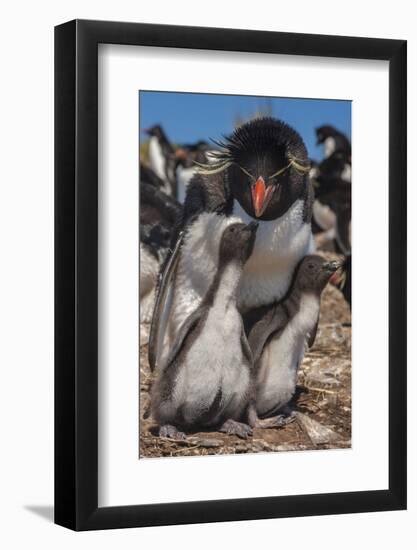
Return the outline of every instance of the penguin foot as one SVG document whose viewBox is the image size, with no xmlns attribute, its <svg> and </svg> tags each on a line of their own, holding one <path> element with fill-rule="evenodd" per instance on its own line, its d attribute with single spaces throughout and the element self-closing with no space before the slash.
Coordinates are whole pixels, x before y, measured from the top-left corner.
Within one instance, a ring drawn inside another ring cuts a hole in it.
<svg viewBox="0 0 417 550">
<path fill-rule="evenodd" d="M 159 437 L 161 437 L 173 439 L 178 439 L 182 440 L 187 438 L 185 433 L 178 430 L 175 426 L 168 424 L 163 424 L 159 429 Z"/>
<path fill-rule="evenodd" d="M 236 435 L 242 439 L 246 439 L 253 434 L 252 429 L 248 424 L 241 423 L 231 419 L 227 419 L 222 425 L 218 431 L 226 433 L 230 435 Z"/>
<path fill-rule="evenodd" d="M 263 419 L 258 419 L 255 425 L 256 428 L 266 429 L 271 428 L 281 428 L 295 421 L 296 417 L 295 410 L 288 415 L 284 414 L 278 414 L 278 415 Z"/>
</svg>

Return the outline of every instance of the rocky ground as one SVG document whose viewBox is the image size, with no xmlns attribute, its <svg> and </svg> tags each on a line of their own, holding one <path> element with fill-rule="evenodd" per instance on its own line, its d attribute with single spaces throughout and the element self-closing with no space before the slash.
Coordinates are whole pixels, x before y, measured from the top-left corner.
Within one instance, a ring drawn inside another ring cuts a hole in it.
<svg viewBox="0 0 417 550">
<path fill-rule="evenodd" d="M 351 313 L 342 295 L 335 287 L 328 285 L 323 294 L 319 328 L 314 346 L 306 354 L 299 371 L 297 390 L 293 404 L 297 412 L 295 421 L 282 428 L 255 429 L 252 437 L 246 440 L 238 437 L 217 432 L 201 432 L 189 434 L 185 440 L 177 441 L 158 437 L 157 425 L 150 418 L 144 420 L 143 416 L 149 405 L 149 395 L 152 379 L 147 359 L 147 346 L 141 346 L 140 354 L 140 457 L 185 456 L 322 449 L 351 447 Z M 325 254 L 330 257 L 335 258 L 333 254 Z"/>
</svg>

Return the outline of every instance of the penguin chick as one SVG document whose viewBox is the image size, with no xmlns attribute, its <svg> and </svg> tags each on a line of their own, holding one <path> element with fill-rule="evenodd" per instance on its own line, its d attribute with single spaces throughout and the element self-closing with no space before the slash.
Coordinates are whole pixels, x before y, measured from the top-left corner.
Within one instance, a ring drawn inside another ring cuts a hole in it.
<svg viewBox="0 0 417 550">
<path fill-rule="evenodd" d="M 252 356 L 245 336 L 242 318 L 236 306 L 238 287 L 244 265 L 252 253 L 258 224 L 235 223 L 227 226 L 222 234 L 219 251 L 217 272 L 204 300 L 194 313 L 188 317 L 182 327 L 171 351 L 165 368 L 159 370 L 152 392 L 151 404 L 153 417 L 160 424 L 159 434 L 164 437 L 181 438 L 185 437 L 183 430 L 212 427 L 245 438 L 252 433 L 249 426 L 240 422 L 246 411 L 251 391 Z"/>
<path fill-rule="evenodd" d="M 318 324 L 321 294 L 331 276 L 339 267 L 338 262 L 328 262 L 318 255 L 308 255 L 299 263 L 289 292 L 284 300 L 271 306 L 263 308 L 249 335 L 249 344 L 253 354 L 256 391 L 255 402 L 251 404 L 249 412 L 249 422 L 252 427 L 276 427 L 284 425 L 282 413 L 295 393 L 298 368 L 303 358 L 306 341 L 313 342 Z"/>
</svg>

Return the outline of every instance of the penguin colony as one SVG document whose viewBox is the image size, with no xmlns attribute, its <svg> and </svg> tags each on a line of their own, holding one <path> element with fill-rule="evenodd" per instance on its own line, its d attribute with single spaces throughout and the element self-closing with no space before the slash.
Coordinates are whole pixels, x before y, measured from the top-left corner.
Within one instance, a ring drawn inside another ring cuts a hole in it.
<svg viewBox="0 0 417 550">
<path fill-rule="evenodd" d="M 351 252 L 350 242 L 351 147 L 347 138 L 330 125 L 316 128 L 317 140 L 324 148 L 325 158 L 318 164 L 309 159 L 301 136 L 281 120 L 260 117 L 242 125 L 214 149 L 204 142 L 173 147 L 160 125 L 146 130 L 149 137 L 148 161 L 140 163 L 140 297 L 141 345 L 149 343 L 149 362 L 155 378 L 151 394 L 150 413 L 159 426 L 159 436 L 177 439 L 202 428 L 222 431 L 247 438 L 254 428 L 281 427 L 295 418 L 290 403 L 296 390 L 297 372 L 306 347 L 313 345 L 319 319 L 321 293 L 329 280 L 341 290 L 350 305 Z M 321 235 L 323 247 L 344 254 L 344 263 L 328 262 L 316 255 L 313 234 Z"/>
</svg>

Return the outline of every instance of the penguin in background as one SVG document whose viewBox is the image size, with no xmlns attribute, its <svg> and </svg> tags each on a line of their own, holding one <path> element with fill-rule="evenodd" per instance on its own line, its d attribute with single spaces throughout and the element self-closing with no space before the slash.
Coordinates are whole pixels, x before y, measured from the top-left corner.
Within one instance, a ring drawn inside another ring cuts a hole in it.
<svg viewBox="0 0 417 550">
<path fill-rule="evenodd" d="M 245 422 L 252 384 L 252 355 L 248 345 L 241 316 L 237 308 L 237 292 L 244 265 L 252 253 L 257 227 L 256 221 L 248 225 L 240 223 L 229 223 L 224 219 L 218 250 L 216 272 L 201 305 L 185 320 L 164 368 L 158 368 L 156 381 L 152 389 L 151 403 L 152 415 L 159 425 L 159 433 L 161 437 L 182 438 L 186 436 L 182 430 L 213 428 L 245 438 L 253 432 Z"/>
<path fill-rule="evenodd" d="M 332 180 L 331 185 L 323 184 L 317 182 L 315 187 L 316 193 L 316 198 L 313 205 L 313 220 L 320 231 L 326 232 L 328 240 L 334 241 L 336 251 L 346 255 L 350 254 L 351 248 L 351 186 L 340 179 Z"/>
<path fill-rule="evenodd" d="M 175 343 L 179 331 L 186 318 L 199 306 L 207 292 L 217 262 L 216 247 L 211 245 L 208 236 L 217 234 L 222 219 L 233 216 L 243 223 L 259 222 L 253 253 L 244 267 L 238 290 L 238 308 L 244 316 L 246 325 L 250 327 L 252 311 L 262 306 L 271 304 L 283 298 L 289 288 L 295 268 L 302 258 L 313 251 L 314 245 L 311 229 L 313 190 L 308 174 L 309 164 L 306 148 L 300 135 L 284 122 L 270 117 L 254 119 L 240 126 L 222 142 L 217 143 L 220 149 L 215 154 L 215 159 L 201 167 L 188 186 L 181 222 L 178 227 L 173 254 L 169 257 L 164 267 L 153 317 L 149 347 L 149 360 L 151 369 L 166 362 L 167 354 Z"/>
<path fill-rule="evenodd" d="M 351 184 L 351 154 L 340 150 L 333 153 L 328 157 L 325 157 L 320 163 L 316 163 L 311 168 L 310 173 L 310 177 L 318 181 L 323 185 L 331 185 L 332 180 L 339 180 L 343 181 L 347 184 Z"/>
<path fill-rule="evenodd" d="M 142 346 L 148 343 L 150 326 L 155 300 L 155 294 L 159 272 L 168 250 L 171 235 L 169 230 L 161 224 L 150 225 L 140 224 L 140 248 L 139 253 L 140 265 L 139 288 L 140 312 L 140 345 Z"/>
<path fill-rule="evenodd" d="M 308 255 L 302 260 L 297 268 L 291 288 L 284 300 L 279 303 L 261 308 L 257 311 L 257 320 L 250 330 L 248 338 L 254 361 L 255 394 L 249 410 L 249 422 L 251 426 L 263 428 L 280 427 L 293 420 L 294 416 L 288 413 L 288 404 L 295 393 L 298 369 L 303 358 L 306 344 L 311 347 L 315 337 L 319 318 L 321 294 L 331 277 L 339 267 L 338 262 L 328 262 L 318 255 Z"/>
<path fill-rule="evenodd" d="M 210 150 L 208 143 L 202 140 L 192 144 L 181 145 L 175 152 L 175 155 L 177 159 L 176 173 L 177 187 L 177 198 L 180 203 L 184 202 L 188 185 L 195 174 L 197 170 L 197 166 L 208 162 L 209 159 L 207 154 Z"/>
<path fill-rule="evenodd" d="M 324 146 L 330 139 L 335 150 L 321 162 L 310 169 L 310 177 L 313 183 L 315 191 L 315 200 L 313 206 L 313 219 L 315 226 L 326 233 L 328 240 L 334 240 L 337 251 L 345 255 L 349 254 L 351 249 L 350 238 L 351 203 L 351 149 L 349 140 L 342 134 L 328 125 L 317 129 L 318 136 L 328 135 L 331 129 L 331 136 L 324 139 Z M 328 129 L 327 133 L 322 129 Z"/>
<path fill-rule="evenodd" d="M 167 255 L 174 231 L 176 225 L 181 216 L 182 210 L 181 205 L 174 199 L 162 191 L 159 186 L 147 182 L 152 171 L 150 169 L 142 181 L 143 172 L 141 172 L 140 191 L 140 282 L 139 288 L 140 306 L 140 342 L 142 346 L 148 342 L 150 326 L 155 300 L 155 295 L 159 273 Z"/>
<path fill-rule="evenodd" d="M 173 228 L 181 218 L 182 214 L 182 207 L 176 199 L 168 195 L 159 188 L 153 185 L 141 180 L 139 189 L 140 193 L 140 223 L 145 225 L 152 224 L 150 225 L 160 224 L 164 225 L 168 228 Z"/>
<path fill-rule="evenodd" d="M 351 308 L 351 291 L 352 269 L 352 257 L 349 253 L 345 258 L 338 271 L 332 276 L 331 281 L 342 293 L 344 297 L 350 308 Z"/>
<path fill-rule="evenodd" d="M 144 294 L 148 294 L 150 288 L 156 285 L 158 274 L 169 248 L 176 223 L 180 219 L 182 210 L 179 203 L 151 184 L 141 181 L 140 184 L 140 254 L 140 264 L 141 300 Z M 151 320 L 147 314 L 147 323 Z"/>
<path fill-rule="evenodd" d="M 311 162 L 310 178 L 312 179 L 315 190 L 315 200 L 313 206 L 313 233 L 323 232 L 327 233 L 327 240 L 334 240 L 336 251 L 343 254 L 345 258 L 339 270 L 332 276 L 331 281 L 342 293 L 347 303 L 351 306 L 351 236 L 350 232 L 351 216 L 351 154 L 342 150 L 334 152 L 330 157 L 324 159 L 321 163 Z"/>
<path fill-rule="evenodd" d="M 326 242 L 333 241 L 335 237 L 336 215 L 329 207 L 321 203 L 317 198 L 315 192 L 315 196 L 312 209 L 312 229 L 313 235 L 320 233 L 324 233 Z M 316 179 L 319 174 L 319 163 L 312 159 L 310 159 L 310 164 L 311 168 L 309 174 L 310 179 L 313 183 L 313 187 L 318 187 L 318 183 Z"/>
<path fill-rule="evenodd" d="M 338 151 L 342 151 L 349 155 L 351 154 L 351 145 L 349 139 L 341 132 L 332 126 L 328 125 L 323 125 L 323 126 L 316 128 L 317 145 L 324 145 L 324 154 L 326 158 L 331 156 L 334 152 Z"/>
<path fill-rule="evenodd" d="M 143 162 L 140 162 L 139 177 L 141 183 L 145 183 L 151 185 L 157 189 L 163 190 L 165 183 L 153 170 L 150 166 Z"/>
<path fill-rule="evenodd" d="M 150 167 L 154 172 L 164 183 L 162 190 L 167 194 L 176 197 L 177 194 L 175 170 L 176 166 L 175 151 L 173 146 L 168 139 L 166 133 L 160 125 L 156 125 L 143 130 L 149 137 L 149 161 Z"/>
</svg>

